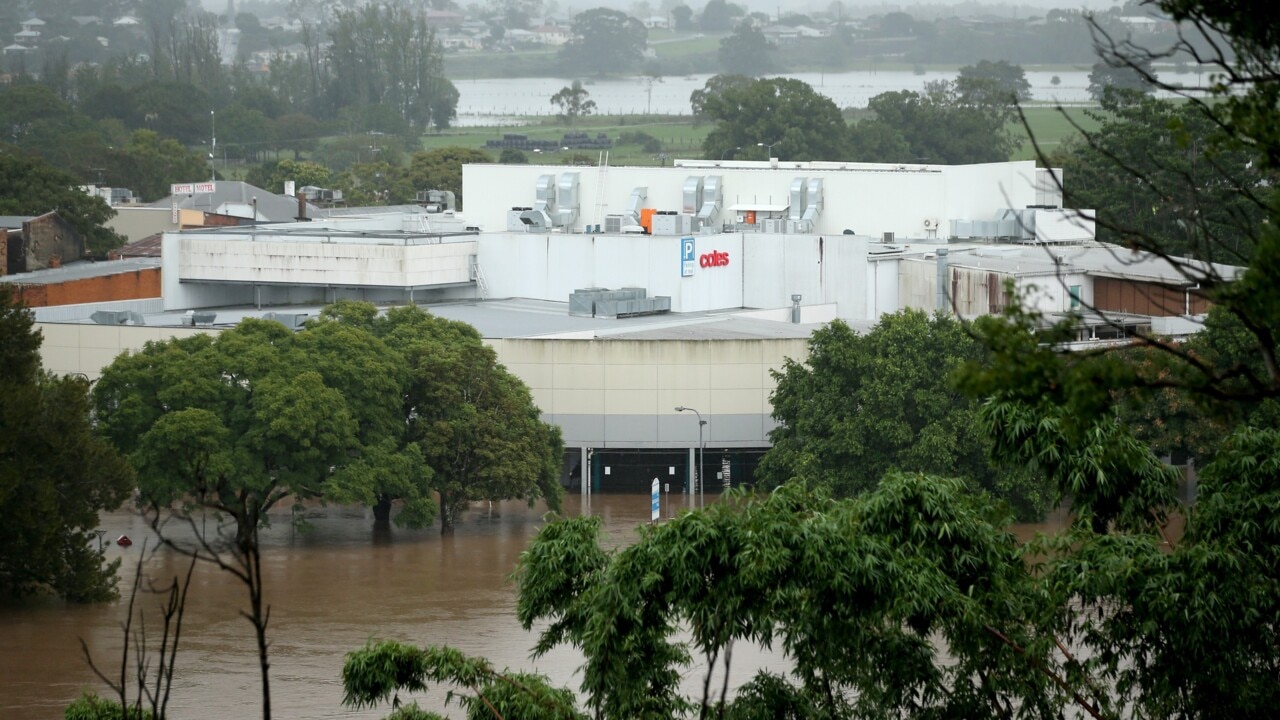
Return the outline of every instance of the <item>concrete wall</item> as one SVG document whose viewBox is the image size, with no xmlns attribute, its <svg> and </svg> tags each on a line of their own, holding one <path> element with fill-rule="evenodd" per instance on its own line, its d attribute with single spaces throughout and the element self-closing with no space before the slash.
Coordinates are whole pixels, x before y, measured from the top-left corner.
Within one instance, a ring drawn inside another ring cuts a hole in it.
<svg viewBox="0 0 1280 720">
<path fill-rule="evenodd" d="M 48 213 L 23 223 L 22 254 L 17 260 L 22 263 L 19 272 L 31 272 L 79 260 L 85 255 L 85 247 L 84 240 L 76 229 L 55 213 Z M 11 256 L 10 264 L 16 259 Z"/>
<path fill-rule="evenodd" d="M 533 396 L 547 420 L 561 426 L 568 446 L 613 447 L 688 447 L 697 437 L 698 425 L 692 413 L 675 413 L 674 406 L 696 407 L 707 421 L 706 442 L 723 447 L 758 447 L 768 444 L 767 433 L 774 427 L 769 397 L 775 386 L 769 371 L 781 368 L 787 357 L 802 359 L 808 355 L 806 339 L 740 341 L 532 340 L 492 340 L 501 362 L 530 386 Z"/>
<path fill-rule="evenodd" d="M 529 386 L 545 420 L 560 425 L 569 446 L 612 447 L 688 447 L 698 435 L 695 416 L 673 411 L 679 405 L 697 408 L 708 421 L 706 441 L 722 447 L 760 447 L 768 444 L 767 435 L 774 425 L 769 397 L 775 386 L 770 371 L 781 369 L 786 358 L 807 358 L 807 339 L 695 341 L 489 339 L 503 364 Z M 44 338 L 41 354 L 46 368 L 58 374 L 83 373 L 93 379 L 123 351 L 139 349 L 147 342 L 217 330 L 189 328 L 46 323 L 36 323 Z"/>
<path fill-rule="evenodd" d="M 840 234 L 827 236 L 801 235 L 766 235 L 746 234 L 744 238 L 745 271 L 742 306 L 765 308 L 790 307 L 792 294 L 801 294 L 803 305 L 836 303 L 839 307 L 838 316 L 849 319 L 867 319 L 869 312 L 867 305 L 868 283 L 878 283 L 874 275 L 868 275 L 868 238 Z"/>
<path fill-rule="evenodd" d="M 999 209 L 1024 206 L 1035 203 L 1035 163 L 1024 161 L 970 166 L 911 166 L 854 164 L 820 163 L 781 163 L 775 168 L 766 163 L 734 163 L 732 167 L 710 163 L 664 168 L 618 167 L 599 168 L 538 165 L 466 165 L 463 169 L 464 188 L 484 188 L 483 192 L 467 191 L 466 215 L 469 222 L 490 231 L 505 229 L 507 212 L 514 206 L 533 206 L 537 179 L 544 174 L 579 173 L 580 217 L 572 230 L 579 232 L 586 225 L 603 224 L 605 215 L 625 212 L 633 188 L 648 187 L 646 208 L 681 211 L 684 180 L 691 176 L 722 176 L 724 208 L 739 204 L 788 205 L 791 182 L 796 178 L 818 177 L 824 181 L 824 211 L 812 232 L 822 235 L 839 235 L 847 228 L 858 234 L 876 237 L 887 231 L 905 237 L 924 237 L 924 220 L 939 220 L 939 227 L 947 228 L 951 219 L 993 218 Z"/>
</svg>

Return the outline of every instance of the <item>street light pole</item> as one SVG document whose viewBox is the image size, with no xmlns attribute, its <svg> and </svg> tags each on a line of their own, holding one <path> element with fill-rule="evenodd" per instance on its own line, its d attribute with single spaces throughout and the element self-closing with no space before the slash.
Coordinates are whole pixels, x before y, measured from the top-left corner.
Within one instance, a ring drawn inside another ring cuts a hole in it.
<svg viewBox="0 0 1280 720">
<path fill-rule="evenodd" d="M 705 479 L 704 470 L 705 448 L 705 442 L 703 434 L 703 428 L 706 424 L 706 421 L 702 419 L 700 412 L 694 408 L 678 406 L 674 409 L 678 412 L 690 411 L 694 412 L 698 419 L 699 439 L 699 454 L 698 465 L 695 484 L 699 493 L 699 508 L 705 508 Z"/>
<path fill-rule="evenodd" d="M 721 161 L 723 161 L 726 157 L 729 152 L 734 152 L 739 151 L 743 148 L 739 147 L 735 147 L 730 149 L 726 149 L 726 150 L 722 152 Z"/>
<path fill-rule="evenodd" d="M 757 146 L 766 148 L 767 155 L 767 159 L 772 159 L 772 148 L 782 142 L 781 140 L 771 143 L 758 142 Z"/>
</svg>

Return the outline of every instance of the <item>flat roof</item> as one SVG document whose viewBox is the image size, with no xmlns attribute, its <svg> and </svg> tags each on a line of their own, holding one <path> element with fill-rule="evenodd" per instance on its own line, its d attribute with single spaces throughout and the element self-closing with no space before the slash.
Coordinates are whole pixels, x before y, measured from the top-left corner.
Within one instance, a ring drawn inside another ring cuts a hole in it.
<svg viewBox="0 0 1280 720">
<path fill-rule="evenodd" d="M 782 323 L 739 315 L 757 310 L 733 309 L 692 313 L 667 313 L 620 318 L 605 318 L 570 316 L 568 303 L 516 298 L 510 299 L 455 301 L 420 305 L 423 309 L 436 316 L 469 323 L 486 339 L 561 339 L 690 340 L 801 339 L 808 337 L 819 325 Z M 261 318 L 268 313 L 318 316 L 323 306 L 317 305 L 245 307 L 198 308 L 196 312 L 215 313 L 215 322 L 196 328 L 223 329 L 232 327 L 246 318 Z M 191 327 L 183 322 L 187 310 L 142 314 L 145 325 L 151 327 Z M 82 324 L 92 323 L 87 314 L 84 318 L 70 322 Z M 100 265 L 130 262 L 124 260 Z M 875 323 L 867 322 L 867 330 Z M 102 310 L 102 303 L 93 308 Z"/>
<path fill-rule="evenodd" d="M 160 267 L 160 258 L 139 257 L 99 262 L 81 261 L 64 265 L 62 267 L 17 274 L 0 276 L 0 283 L 12 283 L 26 285 L 56 284 L 64 282 L 119 274 Z"/>
</svg>

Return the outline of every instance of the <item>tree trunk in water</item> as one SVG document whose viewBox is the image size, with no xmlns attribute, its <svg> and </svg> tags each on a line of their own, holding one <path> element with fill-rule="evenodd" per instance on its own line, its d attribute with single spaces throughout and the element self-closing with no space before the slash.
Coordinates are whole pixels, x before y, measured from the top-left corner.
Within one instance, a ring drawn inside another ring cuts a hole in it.
<svg viewBox="0 0 1280 720">
<path fill-rule="evenodd" d="M 379 495 L 376 503 L 373 507 L 374 517 L 376 526 L 385 527 L 389 527 L 390 521 L 392 500 L 390 496 L 386 495 Z"/>
<path fill-rule="evenodd" d="M 441 535 L 451 535 L 454 531 L 453 504 L 446 494 L 447 493 L 439 492 L 440 503 Z"/>
</svg>

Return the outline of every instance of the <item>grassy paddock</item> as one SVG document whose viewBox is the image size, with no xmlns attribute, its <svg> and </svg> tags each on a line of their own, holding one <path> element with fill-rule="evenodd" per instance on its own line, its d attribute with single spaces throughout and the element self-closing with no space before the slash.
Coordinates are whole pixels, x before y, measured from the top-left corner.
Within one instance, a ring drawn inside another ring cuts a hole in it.
<svg viewBox="0 0 1280 720">
<path fill-rule="evenodd" d="M 422 138 L 422 149 L 458 146 L 484 149 L 485 140 L 501 138 L 505 133 L 521 133 L 531 138 L 557 140 L 570 130 L 592 133 L 604 132 L 615 141 L 624 133 L 643 132 L 659 140 L 662 150 L 656 153 L 643 150 L 638 144 L 616 145 L 610 152 L 610 163 L 621 165 L 658 165 L 664 161 L 661 156 L 691 158 L 701 157 L 701 144 L 713 126 L 707 122 L 695 126 L 689 117 L 643 116 L 590 116 L 580 119 L 574 128 L 551 117 L 536 124 L 517 126 L 454 129 Z M 1096 123 L 1085 115 L 1086 109 L 1077 107 L 1060 109 L 1047 106 L 1030 106 L 1024 109 L 1028 123 L 1042 150 L 1051 153 L 1077 132 L 1071 123 L 1076 122 L 1089 131 L 1096 128 Z M 1021 124 L 1013 123 L 1009 129 L 1025 141 L 1014 154 L 1013 160 L 1034 159 L 1034 153 L 1029 137 Z M 546 153 L 546 162 L 557 163 L 566 153 Z M 852 121 L 860 120 L 860 114 L 854 113 L 845 118 Z M 532 162 L 538 162 L 539 154 L 528 153 Z M 582 151 L 593 158 L 598 157 L 598 151 Z M 490 150 L 496 159 L 499 151 Z"/>
</svg>

